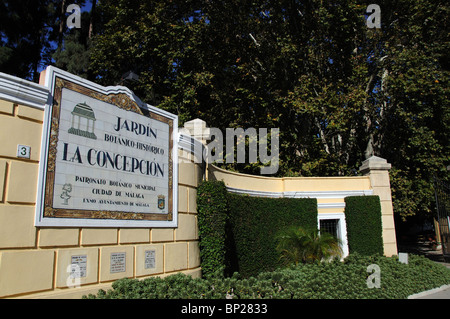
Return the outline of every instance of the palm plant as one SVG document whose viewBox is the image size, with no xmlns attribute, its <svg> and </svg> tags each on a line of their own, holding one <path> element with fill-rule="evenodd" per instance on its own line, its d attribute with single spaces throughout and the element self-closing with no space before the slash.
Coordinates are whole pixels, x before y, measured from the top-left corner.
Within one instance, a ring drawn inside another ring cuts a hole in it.
<svg viewBox="0 0 450 319">
<path fill-rule="evenodd" d="M 277 248 L 281 254 L 281 258 L 286 265 L 293 263 L 297 265 L 299 262 L 308 263 L 325 260 L 328 260 L 335 257 L 341 257 L 343 252 L 341 248 L 340 241 L 335 237 L 328 233 L 320 232 L 316 229 L 304 229 L 300 227 L 290 227 L 283 231 L 277 236 L 278 242 Z"/>
</svg>

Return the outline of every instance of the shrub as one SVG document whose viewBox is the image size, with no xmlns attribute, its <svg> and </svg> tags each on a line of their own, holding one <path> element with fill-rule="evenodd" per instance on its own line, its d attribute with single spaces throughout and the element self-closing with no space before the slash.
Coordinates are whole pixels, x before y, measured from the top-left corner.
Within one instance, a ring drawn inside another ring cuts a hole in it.
<svg viewBox="0 0 450 319">
<path fill-rule="evenodd" d="M 371 256 L 363 256 L 355 254 L 349 256 L 342 262 L 336 260 L 329 263 L 300 264 L 295 267 L 280 269 L 270 272 L 263 272 L 255 276 L 242 279 L 238 273 L 229 278 L 210 277 L 206 279 L 194 278 L 181 274 L 172 275 L 164 278 L 152 277 L 143 280 L 131 279 L 122 279 L 113 283 L 112 289 L 107 291 L 101 290 L 95 295 L 91 294 L 82 298 L 117 299 L 222 299 L 228 298 L 239 299 L 255 298 L 270 299 L 390 299 L 406 298 L 412 294 L 438 287 L 450 283 L 450 270 L 443 266 L 420 256 L 410 255 L 408 264 L 403 264 L 399 262 L 397 257 Z M 367 279 L 369 275 L 366 268 L 372 264 L 377 264 L 381 270 L 381 287 L 369 289 L 367 285 Z"/>
<path fill-rule="evenodd" d="M 281 257 L 286 265 L 292 264 L 296 265 L 301 262 L 305 263 L 312 262 L 319 262 L 323 260 L 328 260 L 335 257 L 342 257 L 342 250 L 340 246 L 340 241 L 329 233 L 321 232 L 321 233 L 316 229 L 304 229 L 300 227 L 294 226 L 281 231 L 276 237 L 278 242 L 277 250 L 281 252 Z"/>
</svg>

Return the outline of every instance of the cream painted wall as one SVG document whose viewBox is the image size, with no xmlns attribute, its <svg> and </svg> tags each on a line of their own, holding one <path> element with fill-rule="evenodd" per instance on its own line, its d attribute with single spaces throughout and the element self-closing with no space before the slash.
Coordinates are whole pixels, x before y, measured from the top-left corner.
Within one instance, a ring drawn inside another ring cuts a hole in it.
<svg viewBox="0 0 450 319">
<path fill-rule="evenodd" d="M 166 276 L 179 271 L 197 277 L 201 276 L 197 226 L 196 189 L 203 175 L 202 166 L 193 162 L 192 153 L 179 148 L 179 159 L 178 228 L 46 228 L 34 226 L 37 185 L 44 111 L 44 106 L 47 101 L 48 91 L 45 87 L 0 73 L 0 139 L 3 143 L 0 147 L 0 298 L 79 298 L 86 293 L 96 293 L 100 288 L 104 289 L 110 286 L 114 280 L 125 277 L 132 278 L 143 278 L 156 275 Z M 71 263 L 71 256 L 87 255 L 87 275 L 81 278 L 79 283 L 69 283 L 67 268 Z M 126 268 L 124 272 L 111 273 L 109 260 L 111 253 L 126 253 Z M 17 148 L 19 144 L 31 147 L 31 157 L 27 159 L 17 158 Z M 144 266 L 146 250 L 155 253 L 155 267 L 146 269 Z M 79 287 L 70 288 L 74 284 Z"/>
<path fill-rule="evenodd" d="M 348 196 L 376 195 L 380 196 L 382 212 L 382 222 L 384 249 L 384 254 L 388 256 L 397 255 L 397 248 L 390 187 L 389 180 L 389 171 L 390 165 L 380 158 L 372 158 L 365 162 L 362 168 L 364 176 L 352 177 L 300 177 L 278 178 L 247 175 L 225 170 L 212 165 L 208 165 L 207 172 L 207 178 L 211 180 L 222 180 L 231 192 L 247 194 L 254 196 L 281 197 L 291 197 L 300 198 L 305 197 L 316 198 L 318 202 L 318 218 L 330 218 L 334 213 L 337 219 L 342 218 L 345 208 L 344 198 Z M 379 165 L 381 160 L 383 165 Z"/>
</svg>

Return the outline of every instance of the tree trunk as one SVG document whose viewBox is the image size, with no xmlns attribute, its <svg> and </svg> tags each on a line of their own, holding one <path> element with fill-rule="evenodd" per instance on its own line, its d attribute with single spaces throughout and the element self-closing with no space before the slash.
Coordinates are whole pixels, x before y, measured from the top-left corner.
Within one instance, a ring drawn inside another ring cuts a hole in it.
<svg viewBox="0 0 450 319">
<path fill-rule="evenodd" d="M 90 16 L 89 32 L 88 36 L 89 40 L 91 40 L 94 33 L 94 29 L 95 15 L 95 11 L 97 0 L 92 0 L 92 6 Z"/>
<path fill-rule="evenodd" d="M 64 33 L 65 15 L 65 4 L 66 0 L 62 0 L 60 15 L 59 31 L 58 36 L 58 48 L 61 48 L 62 46 L 63 37 Z"/>
<path fill-rule="evenodd" d="M 368 102 L 368 96 L 372 89 L 373 90 L 375 79 L 375 74 L 372 74 L 370 77 L 366 87 L 365 93 L 366 95 L 366 99 L 363 106 L 364 118 L 366 125 L 365 129 L 367 134 L 369 135 L 369 139 L 366 146 L 365 153 L 365 158 L 367 159 L 373 155 L 374 155 L 374 136 L 372 132 L 372 120 L 369 113 Z"/>
</svg>

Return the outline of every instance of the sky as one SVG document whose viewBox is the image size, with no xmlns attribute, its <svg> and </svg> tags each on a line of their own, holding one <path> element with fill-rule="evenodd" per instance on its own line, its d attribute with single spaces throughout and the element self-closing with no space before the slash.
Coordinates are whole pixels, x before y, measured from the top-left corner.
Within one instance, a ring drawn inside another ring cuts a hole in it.
<svg viewBox="0 0 450 319">
<path fill-rule="evenodd" d="M 88 3 L 84 3 L 86 4 L 82 6 L 81 9 L 82 12 L 87 11 L 89 12 L 91 10 L 92 6 L 92 5 L 91 1 L 86 2 Z"/>
</svg>

